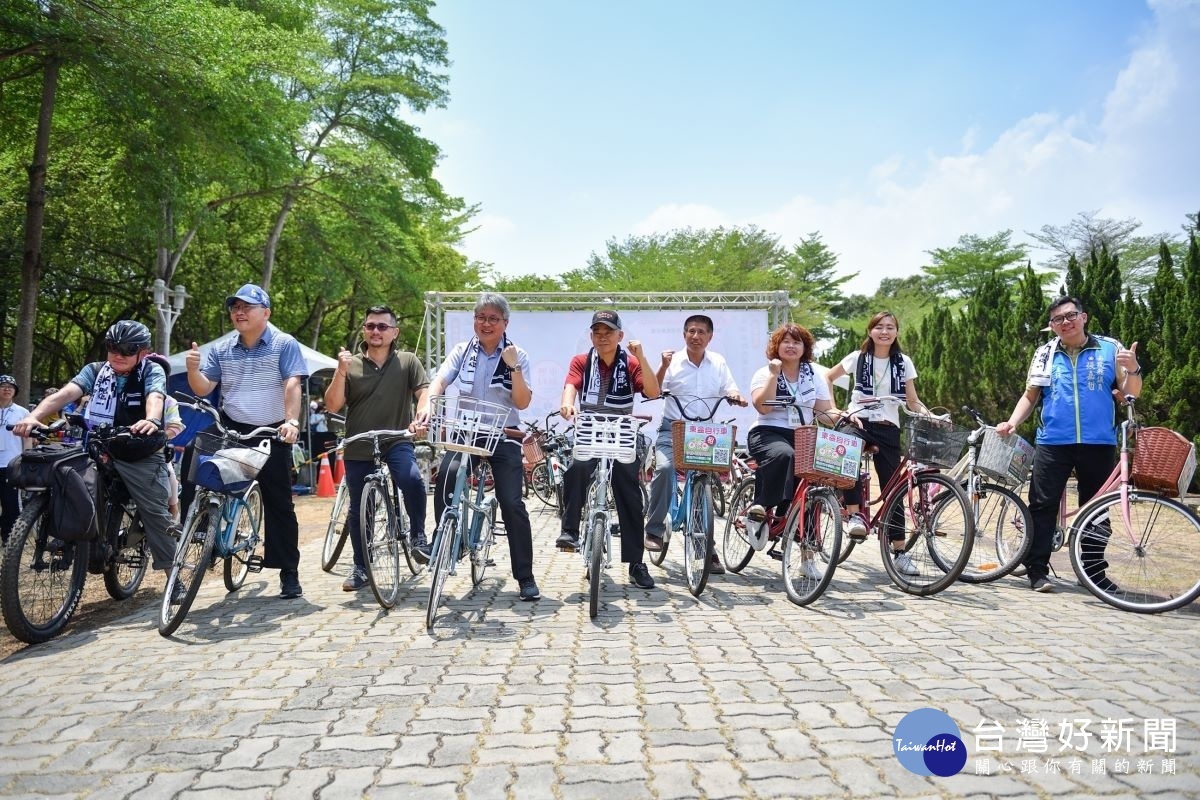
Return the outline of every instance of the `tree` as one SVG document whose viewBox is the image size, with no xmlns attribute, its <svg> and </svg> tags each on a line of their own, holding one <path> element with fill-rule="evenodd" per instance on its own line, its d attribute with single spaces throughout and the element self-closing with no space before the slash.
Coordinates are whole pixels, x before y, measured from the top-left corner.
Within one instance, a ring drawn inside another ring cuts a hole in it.
<svg viewBox="0 0 1200 800">
<path fill-rule="evenodd" d="M 1157 262 L 1160 242 L 1165 241 L 1174 249 L 1181 246 L 1176 238 L 1165 233 L 1155 236 L 1136 235 L 1142 223 L 1132 217 L 1121 220 L 1097 217 L 1098 211 L 1082 212 L 1064 226 L 1045 225 L 1036 233 L 1026 233 L 1051 255 L 1045 265 L 1053 271 L 1063 271 L 1073 255 L 1077 261 L 1085 261 L 1092 252 L 1098 252 L 1104 246 L 1124 264 L 1124 280 L 1128 282 L 1140 293 L 1151 280 Z"/>
<path fill-rule="evenodd" d="M 938 248 L 927 251 L 932 259 L 932 263 L 922 268 L 928 277 L 931 289 L 941 295 L 959 297 L 975 293 L 993 274 L 1004 280 L 1016 280 L 1021 272 L 1020 262 L 1026 259 L 1026 251 L 1023 245 L 1014 245 L 1010 242 L 1012 230 L 1005 230 L 988 237 L 982 237 L 972 234 L 960 236 L 956 244 L 948 248 Z"/>
<path fill-rule="evenodd" d="M 782 284 L 795 298 L 791 319 L 807 328 L 818 338 L 827 338 L 837 335 L 837 330 L 830 320 L 831 311 L 842 302 L 841 286 L 857 276 L 858 272 L 836 277 L 838 257 L 822 240 L 819 232 L 813 232 L 802 238 L 774 269 Z"/>
</svg>

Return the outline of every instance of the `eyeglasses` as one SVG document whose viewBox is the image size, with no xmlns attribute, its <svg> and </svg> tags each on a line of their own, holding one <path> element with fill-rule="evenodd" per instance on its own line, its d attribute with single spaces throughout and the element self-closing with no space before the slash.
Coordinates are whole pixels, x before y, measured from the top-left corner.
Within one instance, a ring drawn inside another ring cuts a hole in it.
<svg viewBox="0 0 1200 800">
<path fill-rule="evenodd" d="M 1080 316 L 1082 312 L 1078 311 L 1074 311 L 1051 317 L 1049 321 L 1051 325 L 1061 325 L 1067 322 L 1072 322 Z"/>
<path fill-rule="evenodd" d="M 250 304 L 238 302 L 229 307 L 230 313 L 245 313 L 255 309 L 262 308 L 263 306 L 256 304 Z"/>
<path fill-rule="evenodd" d="M 496 325 L 506 320 L 502 317 L 493 315 L 489 316 L 478 314 L 473 317 L 476 323 L 491 325 Z"/>
<path fill-rule="evenodd" d="M 362 327 L 365 330 L 371 332 L 376 331 L 385 332 L 395 327 L 386 323 L 364 323 Z"/>
<path fill-rule="evenodd" d="M 135 355 L 140 349 L 139 345 L 129 344 L 112 344 L 106 343 L 106 349 L 109 354 L 115 354 L 126 357 Z"/>
</svg>

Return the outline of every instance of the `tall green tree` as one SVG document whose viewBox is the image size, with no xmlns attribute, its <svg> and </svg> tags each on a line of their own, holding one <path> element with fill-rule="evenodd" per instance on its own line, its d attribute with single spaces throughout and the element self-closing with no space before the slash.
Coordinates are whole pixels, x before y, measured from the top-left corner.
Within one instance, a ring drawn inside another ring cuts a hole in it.
<svg viewBox="0 0 1200 800">
<path fill-rule="evenodd" d="M 1020 263 L 1028 257 L 1024 245 L 1015 245 L 1011 242 L 1012 230 L 1003 230 L 987 238 L 972 234 L 961 235 L 954 246 L 946 248 L 938 248 L 927 251 L 931 258 L 931 263 L 922 268 L 928 278 L 930 288 L 941 296 L 960 297 L 976 292 L 993 274 L 1003 280 L 1016 280 L 1022 269 Z"/>
</svg>

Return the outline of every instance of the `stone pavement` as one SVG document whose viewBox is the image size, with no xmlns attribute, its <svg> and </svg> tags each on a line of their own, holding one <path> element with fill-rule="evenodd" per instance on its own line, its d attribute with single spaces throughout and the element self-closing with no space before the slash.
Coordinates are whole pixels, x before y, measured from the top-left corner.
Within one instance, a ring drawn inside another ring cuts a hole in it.
<svg viewBox="0 0 1200 800">
<path fill-rule="evenodd" d="M 303 548 L 303 599 L 280 601 L 275 574 L 252 575 L 240 594 L 227 597 L 216 572 L 208 578 L 191 614 L 173 640 L 158 637 L 148 608 L 92 632 L 71 633 L 0 663 L 0 797 L 321 797 L 517 798 L 952 797 L 1200 797 L 1200 614 L 1197 609 L 1155 617 L 1122 613 L 1065 584 L 1059 594 L 1035 594 L 1016 578 L 985 586 L 958 585 L 927 600 L 903 595 L 886 582 L 876 546 L 862 546 L 840 570 L 828 594 L 806 610 L 788 603 L 774 561 L 759 553 L 741 575 L 716 577 L 698 602 L 683 587 L 678 555 L 671 552 L 652 592 L 629 587 L 622 567 L 609 570 L 599 618 L 588 620 L 581 561 L 552 549 L 557 520 L 531 498 L 542 601 L 519 603 L 502 540 L 496 567 L 474 592 L 464 571 L 448 582 L 449 600 L 432 635 L 424 632 L 425 577 L 412 580 L 394 611 L 381 612 L 369 592 L 342 593 L 346 555 L 333 576 L 319 571 L 319 540 Z M 946 778 L 910 774 L 893 755 L 892 735 L 906 713 L 925 706 L 949 713 L 970 753 L 961 774 Z"/>
</svg>

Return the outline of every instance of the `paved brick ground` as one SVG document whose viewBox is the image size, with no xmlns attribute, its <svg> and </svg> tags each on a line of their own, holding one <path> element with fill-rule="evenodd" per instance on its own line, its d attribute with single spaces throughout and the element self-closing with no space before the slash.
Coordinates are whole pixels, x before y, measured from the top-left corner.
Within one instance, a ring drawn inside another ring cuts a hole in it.
<svg viewBox="0 0 1200 800">
<path fill-rule="evenodd" d="M 279 601 L 275 576 L 252 576 L 240 594 L 226 598 L 219 576 L 210 576 L 188 620 L 171 641 L 157 636 L 149 610 L 21 652 L 0 663 L 0 795 L 125 798 L 280 797 L 559 798 L 908 797 L 1007 796 L 1200 797 L 1200 608 L 1156 618 L 1120 613 L 1069 585 L 1056 595 L 1034 594 L 1015 578 L 983 587 L 959 585 L 929 600 L 902 595 L 885 580 L 875 547 L 861 547 L 839 572 L 829 593 L 808 610 L 793 607 L 783 593 L 776 562 L 758 554 L 742 575 L 716 578 L 698 602 L 683 587 L 677 556 L 652 571 L 660 587 L 647 592 L 628 585 L 623 568 L 609 571 L 601 615 L 589 621 L 579 557 L 554 552 L 555 517 L 538 510 L 534 515 L 541 602 L 520 603 L 502 545 L 498 568 L 473 592 L 464 573 L 449 581 L 449 603 L 432 635 L 423 629 L 426 580 L 414 578 L 394 611 L 382 613 L 368 591 L 350 595 L 339 590 L 345 567 L 328 576 L 317 567 L 319 541 L 304 548 L 304 599 Z M 892 751 L 892 733 L 906 713 L 925 706 L 943 710 L 958 724 L 971 755 L 962 773 L 950 778 L 922 777 L 902 769 Z M 1063 747 L 1062 727 L 1090 720 L 1084 753 Z M 1127 720 L 1131 734 L 1105 746 L 1102 720 Z M 1018 743 L 1018 724 L 1024 719 L 1045 720 L 1045 736 Z M 998 753 L 993 727 L 974 733 L 985 720 L 1005 727 Z M 1146 726 L 1175 730 L 1150 736 L 1158 748 L 1146 751 Z"/>
</svg>

